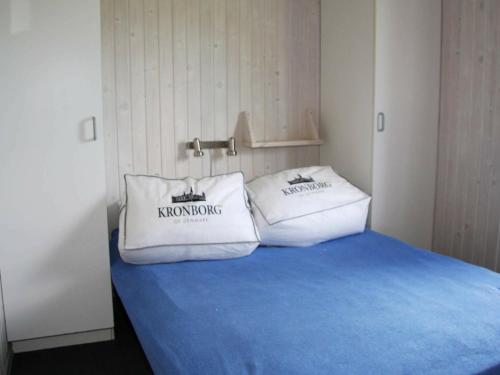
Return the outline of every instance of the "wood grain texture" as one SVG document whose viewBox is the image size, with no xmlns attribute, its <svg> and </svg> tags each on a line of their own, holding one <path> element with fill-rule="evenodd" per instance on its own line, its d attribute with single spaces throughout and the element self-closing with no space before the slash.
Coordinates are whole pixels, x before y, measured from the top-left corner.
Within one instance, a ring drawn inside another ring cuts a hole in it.
<svg viewBox="0 0 500 375">
<path fill-rule="evenodd" d="M 500 271 L 500 154 L 500 2 L 495 0 L 443 0 L 443 28 L 441 102 L 438 173 L 433 249 L 494 270 Z"/>
<path fill-rule="evenodd" d="M 196 158 L 185 150 L 185 143 L 196 137 L 206 140 L 225 139 L 234 135 L 240 138 L 236 125 L 239 112 L 248 111 L 259 139 L 266 140 L 297 139 L 304 135 L 306 109 L 311 109 L 317 121 L 319 113 L 320 35 L 320 0 L 102 0 L 104 121 L 106 140 L 108 199 L 110 226 L 115 227 L 118 202 L 123 196 L 123 174 L 128 173 L 158 174 L 168 177 L 201 176 L 229 171 L 242 170 L 247 178 L 282 169 L 319 163 L 319 146 L 283 149 L 251 150 L 238 145 L 238 157 L 227 157 L 223 151 L 206 152 L 204 158 Z"/>
<path fill-rule="evenodd" d="M 118 150 L 116 104 L 115 62 L 114 23 L 114 0 L 101 0 L 101 17 L 102 21 L 101 26 L 102 40 L 101 44 L 102 52 L 102 56 L 108 56 L 102 60 L 103 113 L 105 145 L 106 178 L 107 194 L 106 199 L 108 203 L 108 226 L 112 228 L 116 228 L 118 224 L 119 207 L 118 202 L 120 199 L 120 178 L 118 164 Z"/>
</svg>

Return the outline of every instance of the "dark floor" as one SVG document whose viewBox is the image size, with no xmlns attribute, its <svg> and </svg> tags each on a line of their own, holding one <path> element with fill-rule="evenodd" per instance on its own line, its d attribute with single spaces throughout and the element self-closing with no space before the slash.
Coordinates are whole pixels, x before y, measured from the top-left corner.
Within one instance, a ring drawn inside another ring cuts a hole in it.
<svg viewBox="0 0 500 375">
<path fill-rule="evenodd" d="M 125 311 L 118 297 L 114 297 L 115 326 L 115 340 L 107 342 L 74 346 L 47 350 L 15 354 L 13 361 L 11 375 L 41 375 L 45 374 L 56 375 L 90 375 L 107 374 L 132 375 L 153 374 Z"/>
</svg>

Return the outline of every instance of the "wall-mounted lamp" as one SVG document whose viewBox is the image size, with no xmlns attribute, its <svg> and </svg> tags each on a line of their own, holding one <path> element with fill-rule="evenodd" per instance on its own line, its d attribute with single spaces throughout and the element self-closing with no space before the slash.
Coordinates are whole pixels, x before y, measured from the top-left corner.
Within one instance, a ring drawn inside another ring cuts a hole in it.
<svg viewBox="0 0 500 375">
<path fill-rule="evenodd" d="M 191 142 L 186 143 L 187 149 L 194 150 L 194 157 L 202 157 L 204 154 L 202 149 L 219 149 L 224 148 L 228 150 L 226 152 L 227 156 L 237 156 L 235 137 L 231 137 L 226 141 L 207 141 L 203 142 L 198 138 L 196 138 Z"/>
<path fill-rule="evenodd" d="M 194 138 L 193 142 L 194 156 L 197 157 L 201 157 L 205 154 L 204 153 L 201 148 L 201 142 L 199 138 Z"/>
<path fill-rule="evenodd" d="M 235 138 L 234 137 L 230 137 L 228 141 L 227 156 L 236 156 L 237 154 L 235 142 Z"/>
</svg>

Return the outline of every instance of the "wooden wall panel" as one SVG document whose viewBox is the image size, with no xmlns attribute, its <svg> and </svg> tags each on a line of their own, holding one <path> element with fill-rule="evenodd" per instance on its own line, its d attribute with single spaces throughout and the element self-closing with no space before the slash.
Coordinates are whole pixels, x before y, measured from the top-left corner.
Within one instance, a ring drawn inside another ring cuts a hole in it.
<svg viewBox="0 0 500 375">
<path fill-rule="evenodd" d="M 443 0 L 443 28 L 441 106 L 437 194 L 433 248 L 438 251 L 500 272 L 500 64 L 500 0 Z"/>
<path fill-rule="evenodd" d="M 108 197 L 110 228 L 117 225 L 118 202 L 123 195 L 123 173 L 159 174 L 168 177 L 200 176 L 242 169 L 247 179 L 281 169 L 319 163 L 319 147 L 253 150 L 238 147 L 238 157 L 228 157 L 222 151 L 207 152 L 203 158 L 196 158 L 185 150 L 185 143 L 199 136 L 202 140 L 225 139 L 235 134 L 236 118 L 241 111 L 248 111 L 257 136 L 263 139 L 287 139 L 300 137 L 305 123 L 305 112 L 309 107 L 317 118 L 319 114 L 320 34 L 320 0 L 102 0 L 104 123 L 106 140 Z"/>
</svg>

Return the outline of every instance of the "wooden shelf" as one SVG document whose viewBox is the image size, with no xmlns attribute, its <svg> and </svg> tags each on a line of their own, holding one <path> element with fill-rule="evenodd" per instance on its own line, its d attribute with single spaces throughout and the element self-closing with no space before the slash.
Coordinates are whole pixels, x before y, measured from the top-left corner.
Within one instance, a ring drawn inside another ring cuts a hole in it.
<svg viewBox="0 0 500 375">
<path fill-rule="evenodd" d="M 320 145 L 324 142 L 319 137 L 318 131 L 313 116 L 312 111 L 308 110 L 306 113 L 306 130 L 307 138 L 303 139 L 285 140 L 274 141 L 270 140 L 256 140 L 249 120 L 249 114 L 246 112 L 241 112 L 238 121 L 238 128 L 241 129 L 242 138 L 241 142 L 245 147 L 252 148 L 267 148 L 290 147 L 313 146 Z"/>
<path fill-rule="evenodd" d="M 245 147 L 254 148 L 262 148 L 283 147 L 288 147 L 311 146 L 320 145 L 323 143 L 322 140 L 291 140 L 289 141 L 268 141 L 246 142 L 241 142 Z"/>
</svg>

